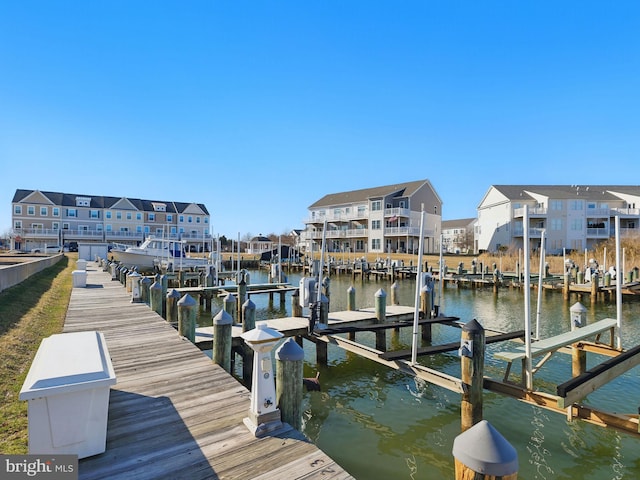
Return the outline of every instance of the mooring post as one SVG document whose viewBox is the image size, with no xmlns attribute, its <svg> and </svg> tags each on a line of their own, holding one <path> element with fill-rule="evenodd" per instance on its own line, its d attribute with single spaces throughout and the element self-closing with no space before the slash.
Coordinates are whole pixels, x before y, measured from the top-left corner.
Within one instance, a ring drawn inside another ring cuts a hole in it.
<svg viewBox="0 0 640 480">
<path fill-rule="evenodd" d="M 467 430 L 482 420 L 483 416 L 483 376 L 485 341 L 485 334 L 484 327 L 474 319 L 462 326 L 461 341 L 461 346 L 459 352 L 461 359 L 461 377 L 464 391 L 462 395 L 461 408 L 461 424 L 463 432 Z"/>
<path fill-rule="evenodd" d="M 597 300 L 599 288 L 599 277 L 598 273 L 593 273 L 591 277 L 591 304 L 593 305 L 597 303 Z"/>
<path fill-rule="evenodd" d="M 347 310 L 350 311 L 355 311 L 356 309 L 356 289 L 352 286 L 350 286 L 347 290 Z"/>
<path fill-rule="evenodd" d="M 496 294 L 498 293 L 499 281 L 499 272 L 497 268 L 495 268 L 493 272 L 493 293 Z"/>
<path fill-rule="evenodd" d="M 167 321 L 174 325 L 174 326 L 178 325 L 178 308 L 177 303 L 181 297 L 180 293 L 175 289 L 170 289 L 166 297 Z"/>
<path fill-rule="evenodd" d="M 572 356 L 572 376 L 577 377 L 586 371 L 587 363 L 587 355 L 586 351 L 579 349 L 575 344 L 571 346 Z M 586 326 L 587 322 L 587 310 L 580 302 L 576 302 L 570 309 L 571 327 L 571 331 Z"/>
<path fill-rule="evenodd" d="M 381 287 L 375 294 L 375 307 L 376 323 L 384 323 L 386 320 L 386 292 Z M 375 332 L 376 340 L 376 349 L 382 351 L 386 351 L 386 334 L 384 330 L 379 330 Z"/>
<path fill-rule="evenodd" d="M 425 284 L 420 291 L 420 297 L 421 309 L 425 318 L 427 319 L 431 318 L 432 308 L 432 291 L 429 285 Z M 432 341 L 432 323 L 426 323 L 421 325 L 421 338 L 426 341 Z"/>
<path fill-rule="evenodd" d="M 292 316 L 295 317 L 302 317 L 303 315 L 303 308 L 300 304 L 300 292 L 299 288 L 293 291 L 291 298 Z"/>
<path fill-rule="evenodd" d="M 570 294 L 570 275 L 568 270 L 565 270 L 564 276 L 563 295 L 564 300 L 569 300 Z"/>
<path fill-rule="evenodd" d="M 233 318 L 226 310 L 220 310 L 217 315 L 213 318 L 213 338 L 214 336 L 212 358 L 213 362 L 219 365 L 230 374 L 231 372 L 231 358 L 232 330 Z"/>
<path fill-rule="evenodd" d="M 161 316 L 166 319 L 166 308 L 165 301 L 168 289 L 168 277 L 165 273 L 160 276 L 160 282 L 162 289 L 161 299 L 162 307 L 162 312 Z"/>
<path fill-rule="evenodd" d="M 254 352 L 246 343 L 241 346 L 243 363 L 243 374 L 242 374 L 245 385 L 251 386 L 253 367 L 253 356 Z M 246 332 L 255 328 L 255 316 L 256 306 L 249 298 L 242 304 L 242 331 Z"/>
<path fill-rule="evenodd" d="M 243 321 L 242 311 L 242 307 L 247 299 L 247 285 L 243 275 L 238 285 L 237 312 L 236 316 L 237 322 L 242 323 Z"/>
<path fill-rule="evenodd" d="M 185 294 L 177 303 L 178 317 L 178 330 L 180 335 L 188 339 L 193 343 L 195 342 L 196 318 L 196 310 L 198 303 L 189 294 Z"/>
<path fill-rule="evenodd" d="M 471 428 L 457 436 L 454 440 L 452 451 L 455 463 L 455 480 L 516 480 L 519 470 L 517 451 L 488 421 L 482 420 Z"/>
<path fill-rule="evenodd" d="M 141 283 L 141 298 L 143 303 L 149 304 L 150 302 L 150 293 L 149 289 L 152 282 L 150 278 L 146 276 L 142 278 Z"/>
<path fill-rule="evenodd" d="M 232 319 L 232 324 L 236 319 L 234 318 L 236 314 L 236 299 L 234 295 L 230 293 L 224 298 L 223 305 L 223 309 L 230 315 Z"/>
<path fill-rule="evenodd" d="M 132 303 L 142 303 L 141 292 L 141 284 L 140 284 L 142 277 L 138 272 L 134 271 L 130 276 L 131 288 L 132 299 L 131 300 Z"/>
<path fill-rule="evenodd" d="M 150 308 L 159 315 L 162 316 L 163 305 L 162 292 L 162 288 L 161 284 L 156 281 L 150 287 Z"/>
<path fill-rule="evenodd" d="M 294 428 L 299 430 L 302 425 L 302 416 L 303 410 L 302 406 L 303 394 L 303 367 L 304 351 L 295 341 L 291 336 L 275 351 L 276 367 L 276 404 L 281 413 L 281 420 Z"/>
<path fill-rule="evenodd" d="M 394 281 L 390 287 L 390 304 L 393 305 L 400 305 L 399 298 L 399 285 L 395 282 Z"/>
</svg>

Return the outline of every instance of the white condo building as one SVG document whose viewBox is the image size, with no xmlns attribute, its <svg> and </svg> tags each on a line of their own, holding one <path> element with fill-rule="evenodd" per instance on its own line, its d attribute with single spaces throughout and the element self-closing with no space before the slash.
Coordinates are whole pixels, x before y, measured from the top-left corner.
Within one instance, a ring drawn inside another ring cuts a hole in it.
<svg viewBox="0 0 640 480">
<path fill-rule="evenodd" d="M 599 243 L 615 235 L 615 216 L 619 217 L 621 236 L 640 234 L 640 186 L 560 185 L 492 185 L 477 207 L 478 214 L 475 229 L 475 252 L 495 252 L 501 249 L 524 247 L 524 212 L 527 205 L 529 221 L 529 249 L 539 248 L 543 229 L 546 237 L 546 251 L 551 254 L 560 254 L 565 250 L 578 250 L 591 249 Z"/>
</svg>

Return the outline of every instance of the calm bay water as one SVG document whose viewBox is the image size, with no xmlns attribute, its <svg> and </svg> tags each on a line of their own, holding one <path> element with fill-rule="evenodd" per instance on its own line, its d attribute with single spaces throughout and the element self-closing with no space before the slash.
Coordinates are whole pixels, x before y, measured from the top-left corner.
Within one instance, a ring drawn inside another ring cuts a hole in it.
<svg viewBox="0 0 640 480">
<path fill-rule="evenodd" d="M 410 377 L 335 347 L 329 348 L 329 366 L 316 366 L 314 345 L 305 342 L 304 376 L 311 377 L 320 372 L 322 392 L 305 392 L 303 433 L 357 479 L 454 479 L 452 448 L 454 439 L 460 432 L 460 396 L 447 390 Z M 640 438 L 578 421 L 567 422 L 563 415 L 519 402 L 508 397 L 484 392 L 484 416 L 518 451 L 520 479 L 640 479 Z M 477 319 L 485 328 L 506 331 L 523 330 L 523 295 L 521 291 L 502 289 L 496 297 L 490 289 L 460 289 L 450 286 L 444 289 L 441 309 L 447 315 L 459 317 L 463 321 Z M 636 367 L 589 396 L 585 403 L 610 412 L 635 413 L 640 405 L 640 367 Z M 331 311 L 346 310 L 347 288 L 355 286 L 358 307 L 373 307 L 375 291 L 382 288 L 389 293 L 390 282 L 361 281 L 342 276 L 331 278 Z M 543 292 L 540 330 L 542 339 L 568 330 L 570 323 L 569 307 L 579 300 L 574 296 L 566 303 L 559 292 Z M 557 354 L 535 375 L 536 387 L 549 392 L 571 376 L 570 356 Z M 623 303 L 623 347 L 628 348 L 640 343 L 640 301 Z M 274 305 L 269 305 L 266 294 L 253 296 L 257 320 L 291 315 L 289 293 L 283 307 L 276 295 Z M 460 362 L 456 352 L 420 358 L 420 364 L 460 377 Z M 507 346 L 494 344 L 487 347 L 485 374 L 501 380 L 505 363 L 494 359 L 492 353 Z M 588 310 L 588 323 L 616 315 L 616 304 L 591 306 L 587 295 L 582 303 Z M 438 325 L 433 328 L 433 344 L 460 341 L 460 329 Z M 414 305 L 415 284 L 412 280 L 398 280 L 401 305 Z M 411 348 L 411 329 L 404 329 L 399 336 L 387 335 L 391 348 Z M 251 271 L 251 283 L 266 283 L 266 272 Z M 374 335 L 358 334 L 357 341 L 375 346 Z M 531 293 L 531 315 L 534 322 L 537 296 Z M 604 359 L 589 353 L 589 367 Z M 296 286 L 300 276 L 291 274 L 288 281 Z M 220 301 L 214 308 L 214 315 L 222 306 Z"/>
</svg>

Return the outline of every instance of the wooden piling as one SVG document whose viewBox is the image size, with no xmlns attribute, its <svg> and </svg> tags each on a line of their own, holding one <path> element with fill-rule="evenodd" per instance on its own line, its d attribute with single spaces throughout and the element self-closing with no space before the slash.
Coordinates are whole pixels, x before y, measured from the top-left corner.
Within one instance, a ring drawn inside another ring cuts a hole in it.
<svg viewBox="0 0 640 480">
<path fill-rule="evenodd" d="M 295 317 L 302 317 L 303 315 L 303 309 L 301 305 L 300 304 L 300 291 L 301 290 L 297 289 L 292 293 L 291 298 L 291 304 L 292 316 Z"/>
<path fill-rule="evenodd" d="M 485 342 L 485 332 L 483 327 L 474 319 L 462 326 L 460 355 L 461 359 L 461 380 L 463 384 L 463 391 L 461 405 L 461 426 L 463 432 L 467 430 L 482 420 L 483 416 L 483 377 Z"/>
<path fill-rule="evenodd" d="M 148 276 L 147 278 L 146 276 L 142 278 L 141 283 L 141 298 L 143 303 L 149 304 L 150 302 L 150 291 L 149 289 L 152 283 L 152 281 Z"/>
<path fill-rule="evenodd" d="M 177 303 L 181 297 L 180 293 L 175 289 L 170 289 L 166 297 L 167 320 L 174 326 L 178 324 L 178 308 Z"/>
<path fill-rule="evenodd" d="M 421 311 L 423 312 L 424 318 L 431 318 L 432 308 L 432 292 L 428 285 L 424 285 L 420 291 L 420 297 Z M 421 325 L 421 338 L 425 341 L 432 341 L 432 323 L 428 323 Z"/>
<path fill-rule="evenodd" d="M 591 304 L 594 305 L 597 303 L 597 300 L 599 288 L 599 277 L 597 273 L 593 273 L 591 277 Z"/>
<path fill-rule="evenodd" d="M 356 291 L 354 287 L 350 286 L 347 290 L 347 310 L 350 311 L 355 311 L 356 309 Z"/>
<path fill-rule="evenodd" d="M 193 343 L 195 341 L 196 317 L 198 303 L 189 294 L 185 294 L 177 303 L 178 325 L 178 330 L 181 336 L 185 337 Z"/>
<path fill-rule="evenodd" d="M 247 298 L 247 285 L 243 275 L 242 277 L 237 289 L 238 294 L 237 303 L 237 309 L 236 318 L 239 323 L 243 322 L 242 308 Z"/>
<path fill-rule="evenodd" d="M 281 420 L 294 428 L 299 430 L 302 425 L 302 416 L 303 410 L 302 406 L 303 394 L 303 366 L 304 352 L 302 348 L 297 344 L 293 338 L 289 337 L 275 352 L 276 366 L 276 404 L 281 414 Z"/>
<path fill-rule="evenodd" d="M 156 281 L 150 287 L 150 308 L 159 315 L 162 316 L 163 309 L 162 288 L 161 284 Z"/>
<path fill-rule="evenodd" d="M 577 377 L 586 371 L 587 367 L 587 352 L 578 348 L 575 344 L 571 346 L 572 356 L 572 376 Z M 581 303 L 577 302 L 570 308 L 571 328 L 571 332 L 579 328 L 586 326 L 587 320 L 587 310 Z"/>
<path fill-rule="evenodd" d="M 235 319 L 236 313 L 236 298 L 233 294 L 229 293 L 224 299 L 223 303 L 223 307 L 224 311 L 228 313 L 231 317 L 233 323 L 237 320 Z"/>
<path fill-rule="evenodd" d="M 255 328 L 255 315 L 256 307 L 254 303 L 248 298 L 242 305 L 242 331 L 245 332 L 251 330 Z"/>
<path fill-rule="evenodd" d="M 213 319 L 213 347 L 212 358 L 213 362 L 219 365 L 230 374 L 231 372 L 231 358 L 232 330 L 233 318 L 226 310 L 221 310 Z"/>
<path fill-rule="evenodd" d="M 396 281 L 390 287 L 390 304 L 393 305 L 400 305 L 399 298 L 399 286 Z"/>
<path fill-rule="evenodd" d="M 386 292 L 381 287 L 375 294 L 375 305 L 376 323 L 384 323 L 386 320 Z M 376 349 L 382 351 L 386 351 L 386 334 L 385 330 L 380 330 L 375 332 L 376 342 Z"/>
</svg>

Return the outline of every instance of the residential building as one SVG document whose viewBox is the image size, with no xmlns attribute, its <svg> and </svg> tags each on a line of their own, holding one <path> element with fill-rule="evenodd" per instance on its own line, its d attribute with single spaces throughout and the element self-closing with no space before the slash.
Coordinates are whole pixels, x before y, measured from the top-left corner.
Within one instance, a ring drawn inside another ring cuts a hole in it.
<svg viewBox="0 0 640 480">
<path fill-rule="evenodd" d="M 560 254 L 568 250 L 592 249 L 599 243 L 615 236 L 615 218 L 619 216 L 621 235 L 639 235 L 640 215 L 640 186 L 562 185 L 492 185 L 478 205 L 478 217 L 475 229 L 475 252 L 495 252 L 502 249 L 516 249 L 524 247 L 524 215 L 527 208 L 529 249 L 536 249 L 540 247 L 543 230 L 545 235 L 546 253 Z"/>
<path fill-rule="evenodd" d="M 473 252 L 474 242 L 474 230 L 476 218 L 466 218 L 464 219 L 459 219 L 442 221 L 442 238 L 443 252 L 448 253 L 464 253 Z"/>
<path fill-rule="evenodd" d="M 211 237 L 209 228 L 210 216 L 205 204 L 148 200 L 124 197 L 113 197 L 18 189 L 15 193 L 12 202 L 12 225 L 11 240 L 13 249 L 25 251 L 49 244 L 63 244 L 70 241 L 119 243 L 131 245 L 139 244 L 150 235 L 162 236 L 186 241 L 192 251 L 209 250 Z"/>
<path fill-rule="evenodd" d="M 301 236 L 301 244 L 307 250 L 320 251 L 324 232 L 326 251 L 331 252 L 372 253 L 418 253 L 419 247 L 421 220 L 421 212 L 424 211 L 423 246 L 424 253 L 438 252 L 439 246 L 439 237 L 441 230 L 442 201 L 428 180 L 420 180 L 405 183 L 330 194 L 323 197 L 308 207 L 309 215 L 305 222 L 305 229 Z"/>
</svg>

